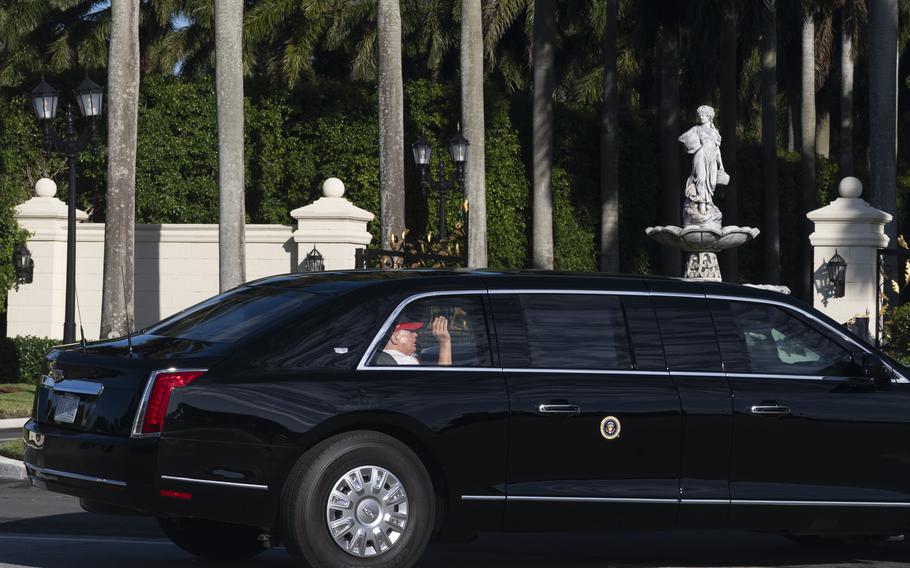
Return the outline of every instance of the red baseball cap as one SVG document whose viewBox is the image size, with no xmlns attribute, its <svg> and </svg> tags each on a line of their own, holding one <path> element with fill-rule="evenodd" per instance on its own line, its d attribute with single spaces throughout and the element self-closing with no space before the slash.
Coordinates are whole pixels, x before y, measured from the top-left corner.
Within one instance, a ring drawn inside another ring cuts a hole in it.
<svg viewBox="0 0 910 568">
<path fill-rule="evenodd" d="M 423 327 L 423 322 L 400 322 L 394 327 L 393 333 L 394 333 L 400 330 L 405 330 L 415 332 L 419 329 Z"/>
</svg>

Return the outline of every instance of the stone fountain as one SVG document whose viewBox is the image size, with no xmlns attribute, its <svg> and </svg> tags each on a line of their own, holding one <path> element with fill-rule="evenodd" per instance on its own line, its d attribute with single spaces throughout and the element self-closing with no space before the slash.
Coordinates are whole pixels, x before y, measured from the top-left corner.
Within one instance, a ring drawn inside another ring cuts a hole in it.
<svg viewBox="0 0 910 568">
<path fill-rule="evenodd" d="M 685 203 L 683 209 L 683 226 L 655 226 L 646 228 L 646 234 L 663 245 L 682 249 L 688 253 L 685 278 L 718 281 L 722 279 L 717 257 L 718 252 L 739 246 L 757 237 L 760 231 L 752 227 L 723 226 L 721 210 L 712 202 L 716 186 L 729 184 L 730 176 L 724 170 L 720 151 L 721 137 L 713 123 L 714 109 L 708 105 L 697 108 L 699 123 L 680 136 L 679 140 L 693 157 L 692 171 L 685 184 Z"/>
</svg>

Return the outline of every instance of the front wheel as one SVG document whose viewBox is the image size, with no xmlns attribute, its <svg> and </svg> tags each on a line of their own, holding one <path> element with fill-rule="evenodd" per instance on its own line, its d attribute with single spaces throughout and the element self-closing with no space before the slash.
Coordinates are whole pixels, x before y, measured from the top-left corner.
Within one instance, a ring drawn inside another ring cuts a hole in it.
<svg viewBox="0 0 910 568">
<path fill-rule="evenodd" d="M 262 531 L 255 527 L 218 522 L 203 519 L 162 517 L 158 519 L 159 524 L 166 536 L 181 549 L 195 556 L 209 560 L 228 561 L 248 559 L 262 552 L 264 548 L 259 538 Z"/>
<path fill-rule="evenodd" d="M 341 435 L 323 442 L 302 456 L 292 471 L 285 486 L 282 501 L 282 513 L 285 542 L 292 556 L 307 563 L 314 568 L 406 568 L 415 564 L 423 552 L 432 531 L 435 507 L 431 481 L 420 459 L 406 446 L 392 437 L 375 432 L 361 431 Z"/>
</svg>

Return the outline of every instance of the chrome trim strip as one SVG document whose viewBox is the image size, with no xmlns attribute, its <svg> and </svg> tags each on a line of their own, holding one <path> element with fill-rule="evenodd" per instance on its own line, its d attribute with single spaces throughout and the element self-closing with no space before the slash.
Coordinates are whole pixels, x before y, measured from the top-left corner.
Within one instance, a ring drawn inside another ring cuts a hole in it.
<svg viewBox="0 0 910 568">
<path fill-rule="evenodd" d="M 823 376 L 797 375 L 767 374 L 745 373 L 727 373 L 728 378 L 747 378 L 770 379 L 801 380 L 824 380 L 827 378 Z"/>
<path fill-rule="evenodd" d="M 606 503 L 676 504 L 687 505 L 735 505 L 758 506 L 815 506 L 838 507 L 869 507 L 902 508 L 910 507 L 910 502 L 861 502 L 839 501 L 798 501 L 776 500 L 737 500 L 715 499 L 684 499 L 634 498 L 571 497 L 536 496 L 512 495 L 506 496 L 462 495 L 461 501 L 508 501 L 531 502 L 583 502 Z"/>
<path fill-rule="evenodd" d="M 670 371 L 669 374 L 671 376 L 692 376 L 709 377 L 722 378 L 728 375 L 722 372 L 710 372 L 688 371 Z"/>
<path fill-rule="evenodd" d="M 462 495 L 461 498 L 462 501 L 505 501 L 507 500 L 506 496 L 499 496 L 491 495 L 493 496 L 477 495 Z"/>
<path fill-rule="evenodd" d="M 646 504 L 650 503 L 659 504 L 678 504 L 679 500 L 674 498 L 662 499 L 664 498 L 619 498 L 597 497 L 568 497 L 546 496 L 518 496 L 508 495 L 507 501 L 558 502 L 574 502 L 617 503 L 639 503 Z"/>
<path fill-rule="evenodd" d="M 98 396 L 104 391 L 104 385 L 100 383 L 75 379 L 63 379 L 56 381 L 51 377 L 45 375 L 41 385 L 56 392 L 62 392 L 94 396 Z"/>
<path fill-rule="evenodd" d="M 121 481 L 101 478 L 79 474 L 48 468 L 39 467 L 26 463 L 26 468 L 34 471 L 37 477 L 61 477 L 116 486 L 119 487 L 126 487 L 128 483 Z"/>
<path fill-rule="evenodd" d="M 862 502 L 840 501 L 798 501 L 776 500 L 731 500 L 731 504 L 736 505 L 761 506 L 801 506 L 868 507 L 903 508 L 910 507 L 910 502 Z"/>
<path fill-rule="evenodd" d="M 172 368 L 162 369 L 152 371 L 146 384 L 133 423 L 130 436 L 132 438 L 149 438 L 160 437 L 161 432 L 149 433 L 141 433 L 140 430 L 147 408 L 150 394 L 158 374 L 166 372 L 207 372 L 207 369 L 192 368 L 194 369 Z"/>
<path fill-rule="evenodd" d="M 164 480 L 176 481 L 201 484 L 242 488 L 262 490 L 268 490 L 268 485 L 262 485 L 231 482 L 190 478 L 173 476 L 161 475 L 161 479 Z"/>
</svg>

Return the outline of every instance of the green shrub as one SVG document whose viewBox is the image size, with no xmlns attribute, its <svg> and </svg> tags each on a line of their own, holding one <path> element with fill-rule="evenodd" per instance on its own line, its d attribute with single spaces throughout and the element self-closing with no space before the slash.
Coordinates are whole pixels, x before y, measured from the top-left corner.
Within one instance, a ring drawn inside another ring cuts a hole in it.
<svg viewBox="0 0 910 568">
<path fill-rule="evenodd" d="M 888 352 L 896 359 L 905 365 L 910 363 L 910 304 L 904 304 L 886 313 L 883 319 L 884 323 L 884 335 L 885 341 L 888 346 Z"/>
<path fill-rule="evenodd" d="M 38 384 L 43 371 L 45 355 L 50 348 L 63 342 L 59 340 L 30 336 L 18 336 L 11 338 L 0 338 L 0 383 L 27 383 Z"/>
</svg>

